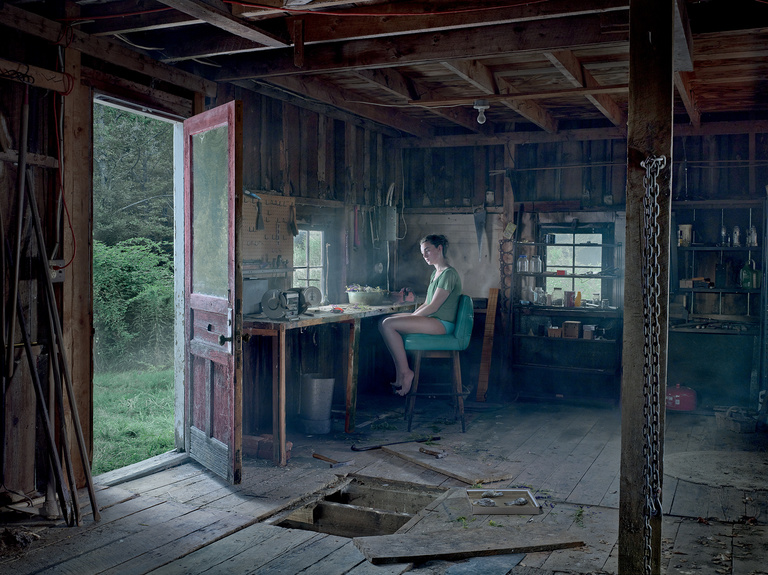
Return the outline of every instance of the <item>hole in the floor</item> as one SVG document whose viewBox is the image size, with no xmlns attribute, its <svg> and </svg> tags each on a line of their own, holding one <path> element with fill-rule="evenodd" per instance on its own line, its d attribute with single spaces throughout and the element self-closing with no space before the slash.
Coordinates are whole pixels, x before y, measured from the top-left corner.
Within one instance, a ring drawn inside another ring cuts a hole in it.
<svg viewBox="0 0 768 575">
<path fill-rule="evenodd" d="M 377 478 L 354 477 L 350 482 L 339 489 L 296 510 L 279 522 L 278 526 L 314 531 L 344 537 L 353 537 L 392 534 L 406 524 L 420 511 L 445 492 L 445 489 Z"/>
</svg>

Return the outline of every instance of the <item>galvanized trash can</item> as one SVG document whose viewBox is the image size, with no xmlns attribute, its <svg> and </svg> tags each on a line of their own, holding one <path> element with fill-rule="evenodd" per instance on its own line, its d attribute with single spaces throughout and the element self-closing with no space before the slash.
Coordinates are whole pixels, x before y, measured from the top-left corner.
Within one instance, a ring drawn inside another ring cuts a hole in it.
<svg viewBox="0 0 768 575">
<path fill-rule="evenodd" d="M 300 417 L 306 434 L 327 434 L 331 432 L 331 409 L 334 389 L 335 379 L 331 378 L 321 378 L 319 373 L 305 374 L 302 377 L 300 411 Z"/>
</svg>

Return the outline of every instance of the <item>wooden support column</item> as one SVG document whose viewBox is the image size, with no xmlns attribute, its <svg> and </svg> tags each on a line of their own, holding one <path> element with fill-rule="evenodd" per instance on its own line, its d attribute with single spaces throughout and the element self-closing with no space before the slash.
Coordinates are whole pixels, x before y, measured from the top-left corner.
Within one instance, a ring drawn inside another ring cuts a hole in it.
<svg viewBox="0 0 768 575">
<path fill-rule="evenodd" d="M 622 404 L 622 438 L 619 529 L 619 573 L 625 575 L 646 573 L 644 553 L 649 549 L 651 573 L 660 574 L 662 516 L 650 515 L 650 538 L 646 541 L 644 480 L 646 473 L 643 447 L 646 440 L 644 406 L 644 365 L 648 359 L 644 357 L 644 296 L 646 287 L 642 276 L 644 237 L 644 223 L 645 169 L 640 165 L 646 158 L 664 156 L 667 164 L 658 176 L 659 194 L 658 282 L 659 320 L 659 376 L 660 392 L 658 432 L 659 436 L 658 479 L 661 488 L 666 374 L 667 314 L 673 104 L 673 40 L 674 0 L 630 0 L 630 56 L 626 214 L 625 294 L 621 400 Z"/>
<path fill-rule="evenodd" d="M 70 367 L 71 378 L 84 439 L 91 461 L 93 440 L 92 425 L 93 401 L 92 386 L 93 372 L 92 355 L 93 342 L 92 291 L 92 249 L 91 244 L 92 210 L 92 98 L 89 88 L 81 83 L 81 53 L 73 49 L 65 49 L 65 70 L 73 79 L 72 91 L 64 98 L 63 115 L 63 179 L 64 197 L 72 227 L 67 224 L 66 216 L 63 234 L 63 259 L 67 262 L 74 257 L 66 270 L 66 280 L 63 285 L 62 316 L 62 333 L 67 361 Z M 72 423 L 68 421 L 72 459 L 79 487 L 85 484 L 85 472 L 82 468 Z"/>
</svg>

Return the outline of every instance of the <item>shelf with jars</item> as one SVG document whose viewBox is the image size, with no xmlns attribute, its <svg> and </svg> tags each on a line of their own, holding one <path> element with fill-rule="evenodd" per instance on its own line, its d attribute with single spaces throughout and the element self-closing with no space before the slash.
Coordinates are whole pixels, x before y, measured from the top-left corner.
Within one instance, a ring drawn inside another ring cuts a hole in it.
<svg viewBox="0 0 768 575">
<path fill-rule="evenodd" d="M 618 400 L 622 334 L 622 309 L 615 303 L 623 301 L 623 245 L 615 243 L 562 241 L 563 236 L 551 234 L 549 241 L 534 242 L 510 241 L 501 247 L 502 284 L 507 288 L 508 312 L 511 317 L 509 343 L 517 393 L 524 396 L 537 396 Z M 569 253 L 573 263 L 564 266 L 561 256 L 555 257 L 556 251 Z M 582 248 L 585 255 L 581 260 L 573 254 Z"/>
<path fill-rule="evenodd" d="M 765 287 L 766 253 L 765 249 L 766 212 L 764 199 L 724 201 L 688 201 L 672 203 L 672 229 L 677 233 L 677 242 L 673 241 L 670 252 L 670 287 L 667 383 L 690 387 L 697 392 L 699 409 L 722 405 L 736 405 L 755 408 L 759 391 L 765 388 L 767 358 L 764 344 L 766 325 L 765 309 L 768 304 Z"/>
<path fill-rule="evenodd" d="M 733 201 L 726 207 L 710 206 L 709 203 L 683 202 L 673 204 L 674 217 L 677 228 L 677 248 L 672 250 L 670 265 L 670 291 L 677 304 L 682 306 L 686 322 L 696 318 L 716 319 L 726 315 L 728 322 L 738 318 L 746 322 L 760 322 L 763 279 L 765 267 L 762 238 L 764 233 L 762 201 L 748 202 Z"/>
</svg>

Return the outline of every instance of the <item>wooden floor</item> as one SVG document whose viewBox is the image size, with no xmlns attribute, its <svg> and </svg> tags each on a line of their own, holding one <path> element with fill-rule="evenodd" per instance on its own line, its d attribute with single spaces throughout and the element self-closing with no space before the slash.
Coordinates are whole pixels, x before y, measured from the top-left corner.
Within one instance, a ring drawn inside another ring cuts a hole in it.
<svg viewBox="0 0 768 575">
<path fill-rule="evenodd" d="M 334 421 L 334 431 L 328 436 L 307 436 L 297 431 L 288 434 L 294 448 L 288 467 L 278 468 L 265 460 L 247 459 L 241 486 L 230 486 L 192 461 L 136 479 L 112 485 L 114 472 L 96 478 L 102 518 L 97 524 L 88 514 L 81 527 L 71 528 L 26 519 L 5 526 L 37 537 L 26 549 L 0 557 L 0 573 L 115 574 L 268 573 L 336 574 L 469 573 L 529 575 L 559 573 L 616 573 L 619 489 L 620 415 L 616 407 L 518 403 L 502 405 L 469 402 L 466 434 L 450 417 L 450 407 L 438 400 L 419 399 L 413 433 L 405 431 L 401 402 L 380 397 L 361 400 L 356 434 L 341 433 L 342 421 Z M 665 456 L 685 460 L 684 454 L 696 451 L 709 459 L 722 458 L 719 470 L 748 456 L 757 460 L 754 479 L 742 470 L 734 479 L 698 477 L 679 466 L 664 478 L 663 572 L 670 574 L 755 574 L 768 572 L 768 486 L 766 482 L 768 433 L 740 434 L 718 428 L 713 413 L 669 413 L 667 419 Z M 548 538 L 584 543 L 578 547 L 536 552 L 517 552 L 458 560 L 374 565 L 361 553 L 359 539 L 276 526 L 293 510 L 354 475 L 446 488 L 438 502 L 416 515 L 390 539 L 394 543 L 427 540 L 429 549 L 440 549 L 441 539 L 459 538 L 531 545 Z M 464 489 L 479 478 L 487 488 L 530 487 L 544 509 L 540 515 L 473 515 Z M 354 451 L 350 448 L 409 440 L 428 435 L 441 436 L 429 449 L 446 451 L 447 456 L 439 459 L 417 452 L 422 444 L 408 443 L 367 451 Z M 355 459 L 352 465 L 333 469 L 311 455 L 316 452 L 340 461 Z"/>
</svg>

